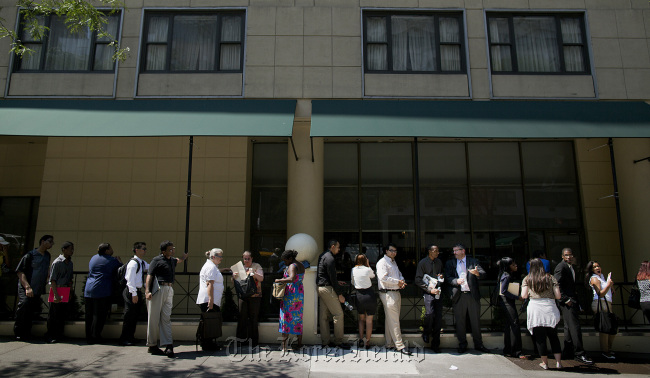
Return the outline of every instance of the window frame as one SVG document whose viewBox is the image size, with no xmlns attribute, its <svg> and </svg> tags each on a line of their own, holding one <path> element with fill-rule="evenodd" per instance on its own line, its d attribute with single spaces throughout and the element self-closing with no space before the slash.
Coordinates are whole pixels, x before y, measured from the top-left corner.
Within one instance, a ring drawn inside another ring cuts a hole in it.
<svg viewBox="0 0 650 378">
<path fill-rule="evenodd" d="M 486 38 L 488 53 L 488 62 L 491 74 L 496 75 L 591 75 L 592 71 L 591 65 L 592 61 L 588 44 L 587 25 L 585 12 L 494 12 L 486 11 L 486 28 L 487 34 Z M 535 71 L 519 71 L 518 66 L 516 46 L 514 40 L 515 30 L 513 21 L 515 17 L 553 17 L 556 28 L 556 36 L 560 66 L 560 70 L 555 72 Z M 509 46 L 511 52 L 510 56 L 511 60 L 512 71 L 495 71 L 492 67 L 492 46 Z M 562 38 L 561 19 L 578 19 L 580 24 L 582 43 L 564 43 Z M 505 18 L 508 20 L 508 27 L 510 43 L 493 43 L 491 36 L 490 19 Z M 581 50 L 583 57 L 583 71 L 567 71 L 564 50 L 568 46 L 582 46 Z"/>
<path fill-rule="evenodd" d="M 244 9 L 236 9 L 202 10 L 199 9 L 195 10 L 145 10 L 143 18 L 141 53 L 139 72 L 145 74 L 191 74 L 214 73 L 243 73 L 245 49 L 246 13 Z M 217 35 L 215 49 L 215 68 L 208 70 L 170 70 L 172 56 L 171 52 L 171 48 L 173 41 L 174 21 L 174 17 L 179 15 L 188 16 L 196 16 L 217 15 Z M 238 44 L 240 47 L 239 66 L 239 70 L 224 70 L 220 69 L 221 46 Z M 169 18 L 167 37 L 167 42 L 148 42 L 148 33 L 151 18 L 165 16 Z M 241 17 L 240 41 L 222 41 L 222 20 L 224 16 L 230 16 L 237 15 Z M 147 69 L 147 54 L 149 45 L 161 45 L 166 46 L 165 70 L 151 70 Z"/>
<path fill-rule="evenodd" d="M 467 54 L 467 44 L 465 27 L 466 23 L 463 11 L 454 9 L 455 10 L 411 11 L 386 11 L 364 10 L 362 19 L 363 45 L 363 65 L 364 73 L 379 74 L 460 74 L 468 75 Z M 392 43 L 390 40 L 392 36 L 392 26 L 389 19 L 394 16 L 430 16 L 434 18 L 436 62 L 437 69 L 432 71 L 417 71 L 411 70 L 397 71 L 393 69 Z M 367 37 L 367 21 L 369 17 L 383 17 L 386 21 L 386 36 L 387 40 L 383 43 L 387 46 L 387 70 L 372 70 L 368 68 L 368 44 L 383 44 L 380 42 L 368 42 Z M 459 43 L 447 42 L 440 42 L 440 37 L 439 20 L 441 17 L 454 18 L 458 19 L 459 31 Z M 459 46 L 460 71 L 443 71 L 441 61 L 441 45 L 455 45 Z"/>
<path fill-rule="evenodd" d="M 98 31 L 93 31 L 91 35 L 91 39 L 89 44 L 87 69 L 83 70 L 49 70 L 45 69 L 46 57 L 49 40 L 49 29 L 52 23 L 52 17 L 64 17 L 54 14 L 47 16 L 38 16 L 44 18 L 44 26 L 48 28 L 41 40 L 22 40 L 23 44 L 28 45 L 34 45 L 39 44 L 41 48 L 40 54 L 39 69 L 21 69 L 22 59 L 14 54 L 12 73 L 100 73 L 115 73 L 117 68 L 117 62 L 113 60 L 113 67 L 109 70 L 94 69 L 97 46 L 102 45 L 108 45 L 113 41 L 107 40 L 100 41 L 97 35 Z M 117 27 L 117 32 L 114 38 L 119 41 L 121 37 L 123 23 L 122 10 L 116 10 L 112 15 L 110 10 L 102 9 L 98 9 L 104 12 L 106 16 L 116 16 L 118 24 Z M 22 13 L 18 17 L 18 36 L 22 36 L 24 31 L 25 26 Z"/>
</svg>

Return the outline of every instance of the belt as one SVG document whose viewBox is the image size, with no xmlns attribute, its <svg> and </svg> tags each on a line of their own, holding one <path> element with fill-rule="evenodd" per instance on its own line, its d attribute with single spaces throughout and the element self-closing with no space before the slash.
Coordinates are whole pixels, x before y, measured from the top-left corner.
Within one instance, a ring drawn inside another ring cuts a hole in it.
<svg viewBox="0 0 650 378">
<path fill-rule="evenodd" d="M 379 289 L 380 292 L 385 293 L 391 291 L 399 291 L 399 289 Z"/>
<path fill-rule="evenodd" d="M 159 282 L 159 285 L 162 286 L 173 286 L 173 283 L 163 282 Z"/>
<path fill-rule="evenodd" d="M 469 294 L 472 292 L 468 291 L 462 291 L 463 294 Z"/>
</svg>

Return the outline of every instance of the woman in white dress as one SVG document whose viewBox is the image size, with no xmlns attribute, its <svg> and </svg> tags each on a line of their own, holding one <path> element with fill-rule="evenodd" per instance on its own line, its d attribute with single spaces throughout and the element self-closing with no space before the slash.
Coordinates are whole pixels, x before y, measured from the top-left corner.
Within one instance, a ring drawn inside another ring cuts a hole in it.
<svg viewBox="0 0 650 378">
<path fill-rule="evenodd" d="M 527 310 L 527 327 L 533 336 L 542 360 L 540 367 L 546 371 L 548 368 L 548 353 L 545 339 L 549 339 L 556 362 L 556 367 L 561 370 L 561 345 L 555 328 L 559 322 L 560 318 L 560 313 L 557 307 L 555 300 L 561 298 L 561 295 L 558 282 L 553 276 L 545 272 L 543 264 L 540 259 L 536 258 L 530 261 L 530 273 L 522 280 L 522 289 L 521 298 L 530 298 Z"/>
</svg>

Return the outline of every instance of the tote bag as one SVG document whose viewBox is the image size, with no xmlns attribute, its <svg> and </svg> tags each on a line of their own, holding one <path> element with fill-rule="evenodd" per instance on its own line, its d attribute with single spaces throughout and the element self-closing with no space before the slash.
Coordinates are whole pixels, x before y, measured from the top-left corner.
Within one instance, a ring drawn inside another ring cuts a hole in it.
<svg viewBox="0 0 650 378">
<path fill-rule="evenodd" d="M 616 335 L 618 330 L 618 320 L 615 314 L 610 312 L 609 305 L 607 301 L 605 300 L 607 311 L 608 312 L 602 311 L 602 303 L 599 299 L 598 304 L 598 311 L 594 317 L 594 328 L 599 332 L 612 335 Z"/>
</svg>

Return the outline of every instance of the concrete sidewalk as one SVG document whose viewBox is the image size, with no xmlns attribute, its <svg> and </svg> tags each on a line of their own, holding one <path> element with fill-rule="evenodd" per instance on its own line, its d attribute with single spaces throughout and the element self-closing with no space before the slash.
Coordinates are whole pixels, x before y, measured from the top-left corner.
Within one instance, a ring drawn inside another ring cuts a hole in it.
<svg viewBox="0 0 650 378">
<path fill-rule="evenodd" d="M 149 355 L 145 346 L 88 345 L 81 340 L 74 339 L 58 344 L 47 344 L 40 341 L 20 342 L 5 337 L 0 339 L 0 377 L 30 376 L 35 377 L 58 377 L 62 376 L 85 377 L 189 377 L 214 375 L 229 377 L 374 377 L 378 376 L 407 377 L 417 376 L 476 377 L 504 376 L 525 377 L 576 376 L 576 373 L 587 373 L 590 377 L 612 375 L 635 377 L 650 374 L 650 355 L 621 356 L 622 363 L 610 364 L 601 372 L 598 367 L 583 369 L 572 361 L 566 361 L 567 371 L 530 369 L 540 361 L 526 361 L 528 366 L 496 354 L 477 354 L 470 352 L 459 356 L 453 349 L 444 349 L 442 354 L 434 354 L 428 350 L 412 348 L 413 356 L 405 357 L 397 353 L 378 348 L 371 350 L 325 350 L 320 347 L 306 346 L 301 353 L 293 352 L 285 354 L 277 350 L 277 344 L 266 347 L 256 353 L 250 353 L 247 345 L 236 350 L 234 342 L 219 352 L 197 352 L 194 345 L 186 342 L 175 346 L 176 358 Z"/>
</svg>

